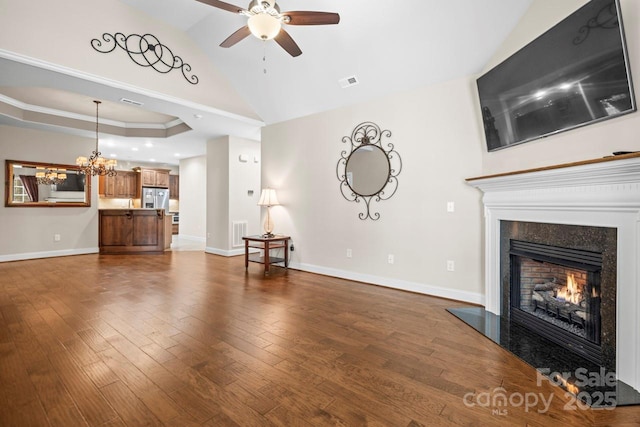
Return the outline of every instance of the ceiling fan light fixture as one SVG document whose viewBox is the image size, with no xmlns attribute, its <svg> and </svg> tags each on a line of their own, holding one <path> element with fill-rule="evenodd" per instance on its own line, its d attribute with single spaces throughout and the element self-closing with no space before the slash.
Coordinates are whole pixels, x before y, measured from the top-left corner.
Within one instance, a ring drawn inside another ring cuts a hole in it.
<svg viewBox="0 0 640 427">
<path fill-rule="evenodd" d="M 248 6 L 248 10 L 252 13 L 256 14 L 264 12 L 272 14 L 277 10 L 273 9 L 277 8 L 278 13 L 280 8 L 276 5 L 276 0 L 252 0 Z"/>
<path fill-rule="evenodd" d="M 252 34 L 256 37 L 263 40 L 271 40 L 277 36 L 282 26 L 281 21 L 275 17 L 265 13 L 259 13 L 251 16 L 248 20 L 248 26 Z"/>
</svg>

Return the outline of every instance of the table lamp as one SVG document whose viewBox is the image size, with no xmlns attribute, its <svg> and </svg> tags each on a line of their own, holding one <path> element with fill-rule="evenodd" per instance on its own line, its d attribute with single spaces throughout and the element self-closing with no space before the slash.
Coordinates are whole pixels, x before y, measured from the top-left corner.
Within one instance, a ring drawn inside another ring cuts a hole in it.
<svg viewBox="0 0 640 427">
<path fill-rule="evenodd" d="M 272 233 L 274 226 L 273 222 L 270 216 L 270 207 L 272 206 L 279 205 L 276 193 L 274 189 L 267 188 L 262 190 L 258 206 L 267 206 L 267 215 L 264 224 L 264 228 L 265 234 L 262 236 L 269 238 L 274 237 L 274 234 Z"/>
</svg>

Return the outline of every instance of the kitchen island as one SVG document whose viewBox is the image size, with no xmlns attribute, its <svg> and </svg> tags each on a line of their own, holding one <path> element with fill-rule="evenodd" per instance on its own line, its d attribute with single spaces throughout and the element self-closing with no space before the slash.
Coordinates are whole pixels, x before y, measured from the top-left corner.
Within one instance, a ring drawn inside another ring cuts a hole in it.
<svg viewBox="0 0 640 427">
<path fill-rule="evenodd" d="M 170 248 L 171 240 L 171 216 L 165 215 L 164 209 L 99 209 L 99 250 L 101 254 L 162 254 L 165 250 Z"/>
</svg>

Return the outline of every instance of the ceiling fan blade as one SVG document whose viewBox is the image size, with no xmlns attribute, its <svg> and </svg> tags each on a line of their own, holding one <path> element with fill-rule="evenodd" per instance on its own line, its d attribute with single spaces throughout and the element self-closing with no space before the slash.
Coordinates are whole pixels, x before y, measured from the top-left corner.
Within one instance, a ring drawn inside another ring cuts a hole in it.
<svg viewBox="0 0 640 427">
<path fill-rule="evenodd" d="M 233 13 L 238 13 L 243 10 L 244 10 L 244 8 L 227 3 L 222 1 L 216 0 L 196 0 L 198 1 L 205 4 L 218 8 L 229 11 Z"/>
<path fill-rule="evenodd" d="M 291 56 L 296 57 L 302 54 L 302 51 L 296 43 L 288 33 L 282 27 L 278 34 L 274 39 L 282 48 L 288 52 Z"/>
<path fill-rule="evenodd" d="M 338 13 L 308 11 L 291 11 L 282 13 L 283 16 L 287 16 L 290 18 L 289 25 L 319 25 L 338 24 L 340 20 L 340 17 Z"/>
<path fill-rule="evenodd" d="M 248 26 L 244 26 L 232 34 L 219 45 L 225 48 L 231 47 L 251 34 L 250 30 Z"/>
</svg>

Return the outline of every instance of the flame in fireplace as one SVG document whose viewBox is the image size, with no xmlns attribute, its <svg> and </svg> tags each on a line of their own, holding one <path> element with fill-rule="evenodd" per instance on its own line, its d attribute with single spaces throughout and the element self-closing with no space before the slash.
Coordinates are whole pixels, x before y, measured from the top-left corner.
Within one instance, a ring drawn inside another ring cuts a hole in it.
<svg viewBox="0 0 640 427">
<path fill-rule="evenodd" d="M 575 304 L 579 304 L 582 298 L 582 295 L 580 291 L 576 280 L 574 274 L 567 274 L 567 283 L 566 287 L 558 290 L 557 293 L 556 298 Z"/>
</svg>

